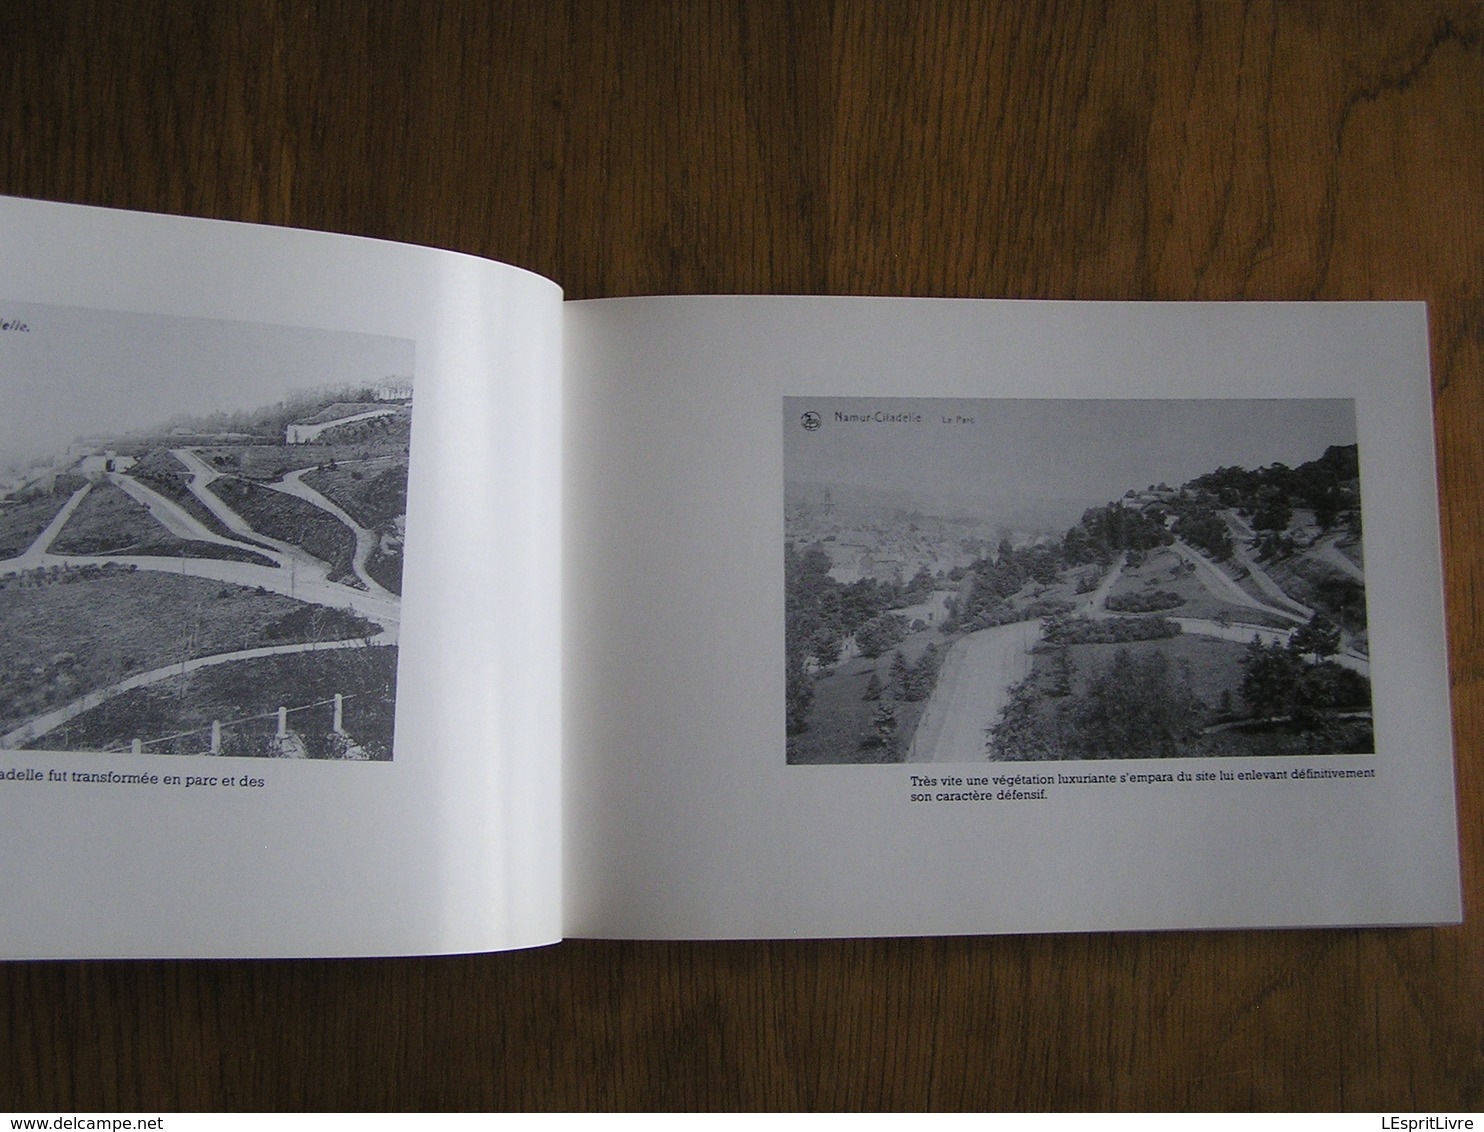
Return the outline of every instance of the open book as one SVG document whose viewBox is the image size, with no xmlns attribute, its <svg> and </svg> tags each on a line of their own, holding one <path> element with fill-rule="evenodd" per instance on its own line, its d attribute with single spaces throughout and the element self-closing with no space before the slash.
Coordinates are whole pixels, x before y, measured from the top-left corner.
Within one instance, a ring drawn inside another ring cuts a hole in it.
<svg viewBox="0 0 1484 1132">
<path fill-rule="evenodd" d="M 1421 304 L 1157 304 L 798 297 L 653 297 L 565 303 L 555 282 L 465 255 L 332 235 L 11 200 L 0 201 L 0 860 L 0 954 L 8 956 L 347 955 L 499 950 L 579 936 L 629 938 L 802 937 L 1453 922 L 1461 912 L 1425 311 Z"/>
</svg>

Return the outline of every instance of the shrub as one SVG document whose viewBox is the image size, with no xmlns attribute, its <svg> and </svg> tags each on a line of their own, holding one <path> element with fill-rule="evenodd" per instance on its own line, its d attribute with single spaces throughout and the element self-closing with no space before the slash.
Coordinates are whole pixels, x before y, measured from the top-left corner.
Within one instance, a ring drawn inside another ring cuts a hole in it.
<svg viewBox="0 0 1484 1132">
<path fill-rule="evenodd" d="M 1164 590 L 1158 590 L 1147 594 L 1127 594 L 1110 596 L 1105 603 L 1108 609 L 1117 612 L 1145 613 L 1174 608 L 1184 603 L 1184 598 L 1175 592 Z"/>
</svg>

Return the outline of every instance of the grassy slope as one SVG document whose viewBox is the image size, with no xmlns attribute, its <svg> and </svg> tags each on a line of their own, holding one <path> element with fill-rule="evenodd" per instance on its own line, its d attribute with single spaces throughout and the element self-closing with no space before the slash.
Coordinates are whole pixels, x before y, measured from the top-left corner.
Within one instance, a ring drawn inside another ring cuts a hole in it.
<svg viewBox="0 0 1484 1132">
<path fill-rule="evenodd" d="M 18 556 L 30 547 L 37 537 L 56 516 L 70 497 L 70 493 L 61 492 L 35 496 L 21 501 L 0 506 L 0 559 Z"/>
<path fill-rule="evenodd" d="M 272 483 L 293 470 L 337 463 L 346 463 L 390 456 L 406 458 L 410 440 L 410 422 L 402 421 L 392 424 L 376 435 L 348 442 L 334 441 L 296 445 L 273 444 L 202 447 L 198 450 L 204 459 L 224 472 Z M 222 464 L 215 464 L 218 456 L 222 458 Z"/>
<path fill-rule="evenodd" d="M 335 502 L 363 527 L 375 530 L 386 530 L 394 519 L 406 514 L 407 468 L 405 462 L 398 464 L 352 462 L 306 474 L 301 481 Z"/>
<path fill-rule="evenodd" d="M 882 747 L 862 744 L 863 737 L 874 734 L 873 718 L 880 702 L 863 698 L 870 673 L 875 670 L 884 687 L 888 684 L 895 647 L 874 660 L 858 657 L 845 661 L 817 680 L 806 730 L 788 738 L 790 764 L 900 762 L 905 756 L 926 701 L 913 702 L 895 701 L 899 752 L 891 758 Z M 929 643 L 936 643 L 940 651 L 946 652 L 952 640 L 934 628 L 908 635 L 898 647 L 909 663 L 915 663 Z"/>
<path fill-rule="evenodd" d="M 1160 590 L 1176 593 L 1184 599 L 1183 604 L 1160 612 L 1172 617 L 1189 617 L 1216 620 L 1223 614 L 1233 623 L 1262 625 L 1283 628 L 1292 627 L 1292 620 L 1261 612 L 1245 606 L 1225 601 L 1208 590 L 1196 574 L 1185 572 L 1181 559 L 1171 550 L 1161 549 L 1149 553 L 1144 563 L 1136 569 L 1125 569 L 1111 588 L 1110 595 L 1145 594 Z"/>
<path fill-rule="evenodd" d="M 391 759 L 397 656 L 396 648 L 370 648 L 245 661 L 207 668 L 124 694 L 76 718 L 47 738 L 46 745 L 52 749 L 100 750 L 125 748 L 134 737 L 145 741 L 175 735 L 172 741 L 150 743 L 150 753 L 198 754 L 208 748 L 211 722 L 222 721 L 222 754 L 249 757 L 270 755 L 278 706 L 318 705 L 289 713 L 289 727 L 304 740 L 311 758 L 333 758 L 337 753 L 330 735 L 333 709 L 323 702 L 338 692 L 346 696 L 343 726 L 373 761 Z"/>
<path fill-rule="evenodd" d="M 404 460 L 389 465 L 385 460 L 369 463 L 357 461 L 309 473 L 302 477 L 302 482 L 320 492 L 335 502 L 362 526 L 387 536 L 395 531 L 406 512 L 407 466 Z M 383 548 L 375 551 L 366 565 L 366 572 L 388 591 L 400 594 L 402 582 L 401 539 L 383 540 Z"/>
<path fill-rule="evenodd" d="M 1368 640 L 1363 582 L 1353 579 L 1343 571 L 1314 554 L 1302 552 L 1264 566 L 1268 574 L 1291 597 L 1325 613 L 1333 621 L 1345 624 L 1347 645 L 1368 653 Z M 1327 583 L 1353 584 L 1361 595 L 1361 600 L 1348 606 L 1338 606 L 1326 599 Z"/>
<path fill-rule="evenodd" d="M 147 509 L 112 483 L 97 484 L 72 514 L 50 548 L 53 553 L 88 555 L 102 554 L 202 558 L 255 563 L 272 567 L 275 563 L 253 552 L 208 542 L 182 539 L 172 534 L 153 518 Z"/>
<path fill-rule="evenodd" d="M 143 483 L 180 506 L 212 532 L 225 537 L 241 539 L 241 537 L 228 529 L 187 487 L 191 474 L 170 451 L 154 450 L 144 456 L 125 473 Z"/>
<path fill-rule="evenodd" d="M 144 507 L 111 483 L 99 483 L 73 512 L 50 548 L 57 553 L 92 554 L 137 552 L 136 547 L 169 545 L 180 541 L 157 522 Z"/>
<path fill-rule="evenodd" d="M 354 557 L 355 537 L 352 531 L 328 512 L 301 499 L 276 490 L 233 478 L 223 478 L 214 481 L 209 488 L 258 531 L 270 537 L 299 546 L 331 567 L 331 580 L 343 580 L 352 575 L 351 565 Z"/>
<path fill-rule="evenodd" d="M 1037 706 L 1037 712 L 1048 714 L 1084 695 L 1092 681 L 1109 667 L 1118 649 L 1126 649 L 1135 656 L 1154 651 L 1162 652 L 1169 662 L 1172 674 L 1188 674 L 1194 691 L 1208 709 L 1200 723 L 1203 727 L 1247 714 L 1240 692 L 1244 672 L 1242 661 L 1247 645 L 1184 633 L 1171 639 L 1123 644 L 1089 644 L 1069 646 L 1073 670 L 1071 696 L 1043 699 Z M 1287 734 L 1279 727 L 1222 730 L 1201 736 L 1182 753 L 1188 757 L 1297 755 L 1329 752 L 1312 749 L 1318 737 Z M 1052 677 L 1052 652 L 1044 649 L 1037 652 L 1031 678 L 1048 687 Z M 1350 732 L 1369 741 L 1369 725 L 1364 723 L 1344 725 Z M 1225 703 L 1228 714 L 1223 714 L 1223 693 L 1227 693 Z M 1344 746 L 1347 751 L 1359 749 L 1352 744 Z"/>
<path fill-rule="evenodd" d="M 352 637 L 349 624 L 334 610 L 317 620 L 298 612 L 310 607 L 286 597 L 192 577 L 141 571 L 114 574 L 90 580 L 39 585 L 12 578 L 0 586 L 0 640 L 6 643 L 0 658 L 0 729 L 12 727 L 27 718 L 65 703 L 85 692 L 184 659 L 264 645 Z"/>
</svg>

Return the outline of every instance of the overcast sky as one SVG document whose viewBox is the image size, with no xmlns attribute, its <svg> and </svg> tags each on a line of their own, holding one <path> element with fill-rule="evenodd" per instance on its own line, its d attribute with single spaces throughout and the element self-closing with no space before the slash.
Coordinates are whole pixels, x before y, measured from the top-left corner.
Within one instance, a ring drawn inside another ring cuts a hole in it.
<svg viewBox="0 0 1484 1132">
<path fill-rule="evenodd" d="M 275 403 L 294 390 L 413 375 L 413 343 L 409 340 L 315 329 L 191 318 L 154 316 L 7 302 L 0 313 L 5 320 L 25 322 L 28 332 L 0 331 L 0 467 L 49 455 L 79 436 L 115 433 L 156 425 L 176 415 L 255 408 Z"/>
<path fill-rule="evenodd" d="M 1322 455 L 1328 446 L 1356 443 L 1353 400 L 990 400 L 789 398 L 785 404 L 785 475 L 790 482 L 836 483 L 935 495 L 1033 499 L 1107 499 L 1163 481 L 1173 487 L 1219 466 L 1259 467 L 1279 461 L 1292 467 Z M 922 414 L 922 423 L 837 423 L 834 413 L 872 414 L 877 412 Z M 815 432 L 801 427 L 801 414 L 813 410 L 823 422 Z M 958 417 L 973 418 L 973 424 L 955 423 Z"/>
</svg>

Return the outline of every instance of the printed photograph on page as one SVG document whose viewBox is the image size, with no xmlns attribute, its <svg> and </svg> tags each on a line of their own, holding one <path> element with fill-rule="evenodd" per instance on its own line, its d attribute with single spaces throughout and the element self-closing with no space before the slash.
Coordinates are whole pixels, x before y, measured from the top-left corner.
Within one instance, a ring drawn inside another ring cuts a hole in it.
<svg viewBox="0 0 1484 1132">
<path fill-rule="evenodd" d="M 402 563 L 412 406 L 413 342 L 388 337 L 250 323 L 7 303 L 0 305 L 0 391 L 6 407 L 0 418 L 0 748 L 67 752 L 386 761 L 393 753 Z"/>
<path fill-rule="evenodd" d="M 784 399 L 784 742 L 789 764 L 930 763 L 1365 754 L 1374 750 L 1355 403 L 1347 399 L 1183 400 L 968 400 L 801 397 Z"/>
</svg>

